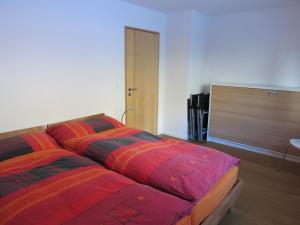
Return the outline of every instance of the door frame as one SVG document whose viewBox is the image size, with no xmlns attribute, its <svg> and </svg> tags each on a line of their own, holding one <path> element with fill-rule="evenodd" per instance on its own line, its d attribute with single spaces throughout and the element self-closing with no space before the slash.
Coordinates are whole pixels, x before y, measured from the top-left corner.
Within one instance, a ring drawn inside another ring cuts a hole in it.
<svg viewBox="0 0 300 225">
<path fill-rule="evenodd" d="M 160 96 L 159 88 L 160 88 L 159 84 L 160 74 L 159 75 L 160 67 L 160 32 L 155 31 L 146 29 L 128 26 L 124 26 L 124 53 L 125 73 L 124 71 L 125 79 L 124 78 L 125 86 L 125 96 L 124 94 L 125 100 L 125 111 L 124 109 L 125 115 L 125 123 L 127 126 L 127 111 L 131 109 L 127 109 L 127 88 L 128 90 L 127 83 L 127 56 L 126 35 L 126 29 L 130 29 L 140 31 L 146 32 L 153 33 L 158 35 L 158 67 L 157 76 L 158 74 L 157 81 L 157 103 L 156 101 L 157 107 L 156 105 L 157 110 L 156 115 L 156 119 L 155 124 L 156 122 L 156 127 L 155 134 L 159 133 L 158 132 L 158 119 L 159 101 L 159 94 Z"/>
</svg>

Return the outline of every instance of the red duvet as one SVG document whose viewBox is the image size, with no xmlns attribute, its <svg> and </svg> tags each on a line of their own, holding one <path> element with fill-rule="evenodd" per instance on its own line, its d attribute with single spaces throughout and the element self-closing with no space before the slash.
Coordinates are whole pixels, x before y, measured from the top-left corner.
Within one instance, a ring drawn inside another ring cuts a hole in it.
<svg viewBox="0 0 300 225">
<path fill-rule="evenodd" d="M 190 202 L 185 201 L 143 185 L 139 184 L 112 171 L 105 169 L 89 159 L 85 158 L 64 150 L 52 150 L 32 153 L 1 162 L 0 165 L 0 224 L 3 225 L 42 225 L 46 224 L 53 225 L 63 224 L 68 225 L 122 225 L 126 224 L 131 225 L 161 225 L 174 224 L 185 215 L 189 213 L 191 206 Z"/>
<path fill-rule="evenodd" d="M 139 182 L 176 195 L 184 199 L 194 202 L 200 200 L 216 183 L 229 169 L 239 162 L 239 160 L 219 151 L 178 140 L 171 139 L 167 140 L 163 140 L 158 137 L 143 131 L 126 127 L 121 127 L 97 134 L 90 135 L 79 138 L 74 138 L 64 143 L 66 148 L 70 150 L 90 158 L 121 174 L 131 178 Z"/>
</svg>

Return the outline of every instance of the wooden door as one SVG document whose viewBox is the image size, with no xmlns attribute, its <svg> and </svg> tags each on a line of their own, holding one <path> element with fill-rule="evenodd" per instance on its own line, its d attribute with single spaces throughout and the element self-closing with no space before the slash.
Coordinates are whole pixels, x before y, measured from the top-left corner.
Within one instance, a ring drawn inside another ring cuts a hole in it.
<svg viewBox="0 0 300 225">
<path fill-rule="evenodd" d="M 126 79 L 125 91 L 126 99 L 126 107 L 127 111 L 126 116 L 126 124 L 127 126 L 145 130 L 156 135 L 157 131 L 158 86 L 159 51 L 159 33 L 131 28 L 125 28 L 125 73 Z"/>
</svg>

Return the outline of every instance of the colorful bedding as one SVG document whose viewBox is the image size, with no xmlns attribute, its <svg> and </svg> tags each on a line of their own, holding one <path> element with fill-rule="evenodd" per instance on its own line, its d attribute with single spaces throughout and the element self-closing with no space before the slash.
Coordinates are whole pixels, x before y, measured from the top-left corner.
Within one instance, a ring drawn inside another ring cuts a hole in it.
<svg viewBox="0 0 300 225">
<path fill-rule="evenodd" d="M 41 151 L 36 152 L 4 161 L 0 163 L 0 225 L 56 225 L 60 224 L 67 225 L 138 225 L 142 224 L 147 225 L 161 225 L 176 224 L 177 221 L 189 213 L 192 207 L 190 203 L 154 189 L 137 183 L 112 171 L 108 170 L 89 159 L 85 158 L 64 150 Z"/>
<path fill-rule="evenodd" d="M 122 127 L 101 133 L 68 140 L 64 144 L 65 148 L 90 158 L 105 165 L 106 167 L 143 184 L 147 184 L 156 188 L 175 195 L 192 202 L 196 202 L 202 198 L 230 168 L 237 164 L 239 160 L 219 151 L 213 149 L 192 144 L 182 141 L 173 139 L 163 140 L 158 137 L 144 131 L 126 127 Z"/>
<path fill-rule="evenodd" d="M 99 115 L 99 117 L 84 119 L 86 120 L 73 121 L 61 123 L 54 125 L 49 126 L 47 129 L 47 133 L 56 139 L 56 140 L 59 144 L 63 144 L 66 141 L 72 138 L 85 136 L 91 134 L 98 133 L 112 129 L 117 128 L 124 126 L 124 125 L 115 119 L 111 117 L 102 115 Z"/>
<path fill-rule="evenodd" d="M 52 137 L 48 135 L 44 132 L 38 132 L 34 133 L 30 133 L 16 136 L 2 139 L 0 141 L 0 162 L 8 159 L 27 154 L 37 151 L 55 149 L 59 148 L 58 144 L 55 141 Z"/>
</svg>

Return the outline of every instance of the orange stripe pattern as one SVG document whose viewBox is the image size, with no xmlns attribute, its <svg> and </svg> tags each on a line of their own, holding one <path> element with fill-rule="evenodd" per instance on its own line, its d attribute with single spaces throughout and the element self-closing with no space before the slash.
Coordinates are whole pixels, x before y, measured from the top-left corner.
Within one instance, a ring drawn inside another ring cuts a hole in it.
<svg viewBox="0 0 300 225">
<path fill-rule="evenodd" d="M 9 159 L 27 154 L 37 151 L 45 150 L 50 149 L 58 149 L 59 147 L 58 145 L 52 137 L 48 135 L 44 132 L 38 132 L 34 133 L 30 133 L 26 134 L 3 139 L 0 140 L 0 161 L 8 160 Z"/>
</svg>

